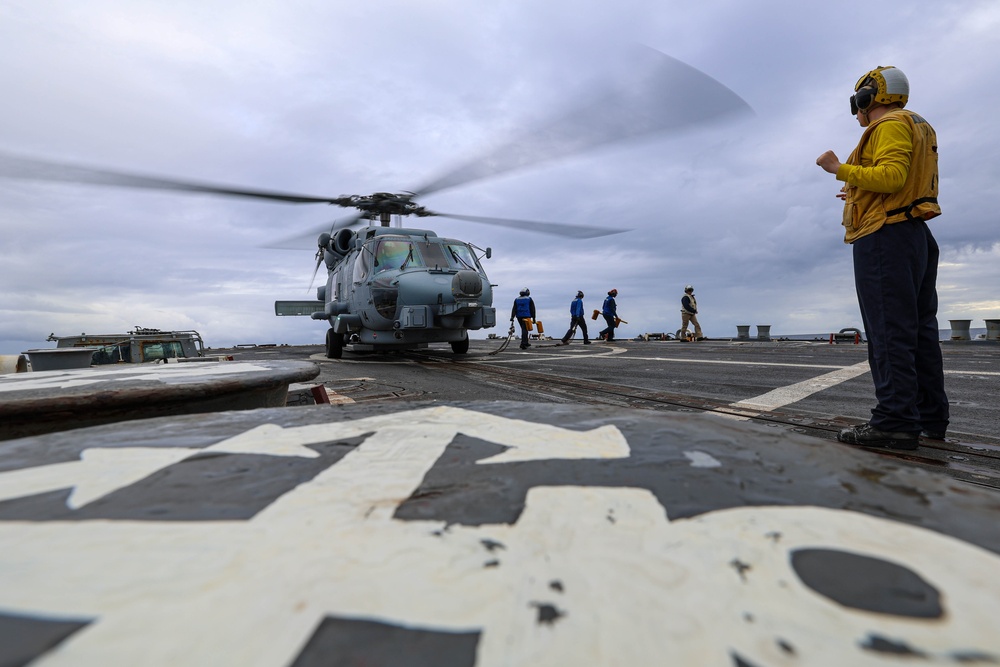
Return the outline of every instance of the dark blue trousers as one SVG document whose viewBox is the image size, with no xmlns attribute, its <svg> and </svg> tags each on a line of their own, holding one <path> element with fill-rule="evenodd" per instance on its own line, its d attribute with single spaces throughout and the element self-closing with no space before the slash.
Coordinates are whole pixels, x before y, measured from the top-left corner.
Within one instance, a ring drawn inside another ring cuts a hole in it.
<svg viewBox="0 0 1000 667">
<path fill-rule="evenodd" d="M 571 316 L 571 323 L 570 328 L 561 340 L 567 344 L 573 334 L 573 327 L 578 326 L 582 333 L 584 341 L 588 341 L 588 331 L 586 321 L 584 317 Z"/>
<path fill-rule="evenodd" d="M 872 410 L 871 426 L 881 430 L 902 432 L 945 431 L 949 420 L 949 408 L 944 386 L 942 357 L 938 333 L 936 283 L 939 248 L 925 222 L 918 220 L 885 225 L 878 231 L 853 242 L 855 282 L 864 326 L 868 340 L 868 355 L 878 405 Z"/>
<path fill-rule="evenodd" d="M 521 347 L 525 347 L 529 346 L 529 332 L 525 322 L 525 318 L 520 318 L 520 316 L 517 320 L 520 327 L 521 335 Z"/>
<path fill-rule="evenodd" d="M 614 340 L 614 334 L 616 326 L 615 321 L 615 317 L 607 314 L 603 314 L 604 319 L 608 325 L 605 329 L 600 332 L 600 335 L 605 335 L 608 341 Z"/>
</svg>

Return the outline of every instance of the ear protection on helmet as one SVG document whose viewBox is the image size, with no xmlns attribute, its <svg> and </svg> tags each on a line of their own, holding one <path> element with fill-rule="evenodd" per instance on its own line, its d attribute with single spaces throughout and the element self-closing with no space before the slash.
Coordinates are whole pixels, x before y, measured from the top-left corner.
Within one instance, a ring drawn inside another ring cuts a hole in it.
<svg viewBox="0 0 1000 667">
<path fill-rule="evenodd" d="M 864 85 L 857 90 L 855 94 L 850 97 L 852 115 L 856 115 L 860 111 L 867 110 L 875 100 L 878 89 L 870 85 Z"/>
</svg>

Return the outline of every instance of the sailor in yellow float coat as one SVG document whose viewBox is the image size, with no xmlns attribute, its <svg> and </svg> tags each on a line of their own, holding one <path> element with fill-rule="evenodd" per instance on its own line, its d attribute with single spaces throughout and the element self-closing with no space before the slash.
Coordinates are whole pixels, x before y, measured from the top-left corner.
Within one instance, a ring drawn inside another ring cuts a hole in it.
<svg viewBox="0 0 1000 667">
<path fill-rule="evenodd" d="M 905 109 L 892 109 L 868 125 L 858 145 L 845 164 L 841 164 L 836 171 L 837 180 L 844 181 L 845 205 L 844 210 L 845 242 L 850 243 L 879 229 L 884 225 L 917 218 L 928 220 L 941 214 L 938 203 L 937 144 L 934 129 L 920 116 Z"/>
<path fill-rule="evenodd" d="M 949 421 L 937 322 L 936 280 L 939 249 L 925 222 L 939 215 L 937 141 L 933 128 L 920 116 L 903 108 L 908 100 L 909 84 L 904 74 L 895 67 L 879 67 L 860 77 L 851 100 L 852 111 L 865 132 L 844 165 L 831 150 L 824 153 L 815 162 L 845 184 L 839 196 L 845 200 L 843 219 L 845 242 L 852 245 L 856 288 L 868 344 L 868 353 L 877 402 L 869 423 L 840 431 L 837 439 L 850 444 L 897 449 L 917 449 L 920 435 L 943 440 Z"/>
</svg>

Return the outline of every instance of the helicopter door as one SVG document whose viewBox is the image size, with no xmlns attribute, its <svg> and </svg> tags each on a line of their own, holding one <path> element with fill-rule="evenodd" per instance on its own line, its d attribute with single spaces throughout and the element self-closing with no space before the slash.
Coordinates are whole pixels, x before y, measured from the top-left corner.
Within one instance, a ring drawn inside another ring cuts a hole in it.
<svg viewBox="0 0 1000 667">
<path fill-rule="evenodd" d="M 361 283 L 369 276 L 371 268 L 371 262 L 373 255 L 373 243 L 366 243 L 360 250 L 354 264 L 353 279 L 353 283 Z"/>
</svg>

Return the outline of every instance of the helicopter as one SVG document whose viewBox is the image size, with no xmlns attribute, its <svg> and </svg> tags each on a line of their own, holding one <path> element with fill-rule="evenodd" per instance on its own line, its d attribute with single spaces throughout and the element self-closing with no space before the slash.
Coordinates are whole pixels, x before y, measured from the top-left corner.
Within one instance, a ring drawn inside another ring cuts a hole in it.
<svg viewBox="0 0 1000 667">
<path fill-rule="evenodd" d="M 333 234 L 322 233 L 317 240 L 318 252 L 328 269 L 328 283 L 318 288 L 316 302 L 275 301 L 275 315 L 309 315 L 312 319 L 329 321 L 325 346 L 326 357 L 340 359 L 346 341 L 354 341 L 353 352 L 426 347 L 429 342 L 449 342 L 455 354 L 466 354 L 470 344 L 468 331 L 496 326 L 496 312 L 492 306 L 492 288 L 473 245 L 459 240 L 438 237 L 432 230 L 380 226 L 366 228 L 359 233 L 343 228 Z M 492 249 L 485 249 L 483 256 L 490 258 Z"/>
<path fill-rule="evenodd" d="M 296 247 L 307 236 L 317 239 L 313 283 L 321 266 L 326 265 L 327 281 L 317 289 L 315 301 L 275 301 L 276 316 L 305 316 L 328 323 L 324 353 L 331 359 L 340 359 L 347 344 L 355 352 L 384 351 L 425 347 L 430 343 L 449 343 L 455 355 L 469 350 L 469 331 L 496 327 L 493 288 L 480 261 L 491 258 L 492 251 L 462 240 L 440 237 L 432 230 L 391 225 L 391 219 L 441 217 L 572 238 L 594 238 L 630 230 L 587 225 L 510 219 L 435 212 L 416 202 L 418 197 L 607 145 L 749 112 L 751 107 L 733 91 L 703 72 L 656 50 L 643 48 L 643 63 L 629 76 L 597 88 L 590 101 L 548 121 L 482 156 L 463 163 L 413 190 L 332 197 L 315 196 L 165 178 L 0 153 L 0 177 L 252 198 L 297 204 L 319 203 L 355 209 L 348 217 L 273 244 L 272 248 Z M 689 110 L 692 97 L 700 101 L 697 115 Z"/>
</svg>

